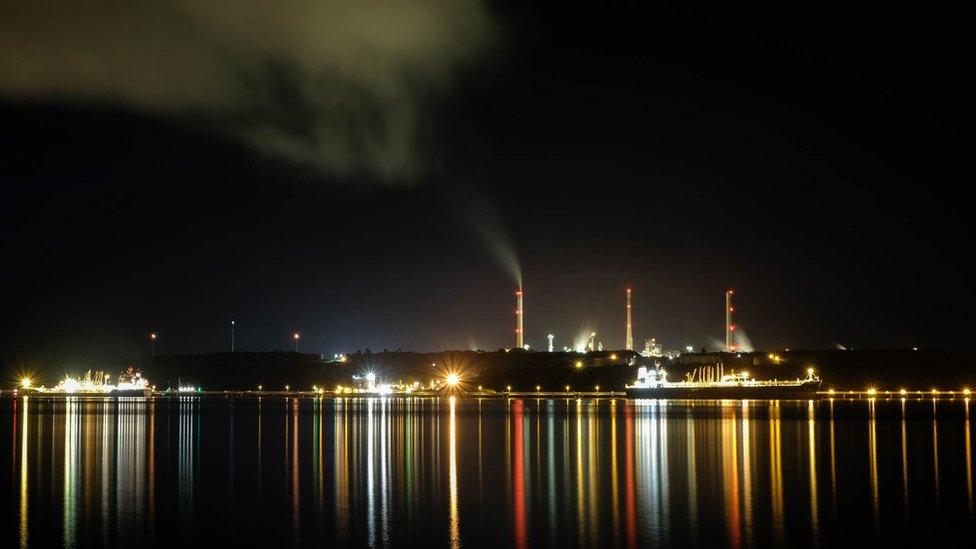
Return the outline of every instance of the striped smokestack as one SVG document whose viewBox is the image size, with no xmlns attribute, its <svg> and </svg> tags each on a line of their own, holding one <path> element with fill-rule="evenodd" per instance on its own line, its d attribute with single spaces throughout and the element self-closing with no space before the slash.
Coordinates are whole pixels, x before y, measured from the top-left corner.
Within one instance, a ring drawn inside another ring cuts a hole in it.
<svg viewBox="0 0 976 549">
<path fill-rule="evenodd" d="M 523 293 L 521 289 L 516 292 L 516 329 L 515 327 L 516 335 L 516 347 L 520 349 L 524 348 L 523 316 Z"/>
<path fill-rule="evenodd" d="M 632 315 L 632 305 L 631 301 L 632 293 L 630 288 L 627 288 L 626 293 L 626 333 L 625 350 L 633 351 Z"/>
<path fill-rule="evenodd" d="M 726 313 L 726 335 L 725 347 L 727 352 L 733 352 L 735 349 L 733 341 L 733 330 L 734 332 L 733 316 L 734 308 L 732 302 L 733 290 L 729 289 L 726 293 L 725 313 Z"/>
</svg>

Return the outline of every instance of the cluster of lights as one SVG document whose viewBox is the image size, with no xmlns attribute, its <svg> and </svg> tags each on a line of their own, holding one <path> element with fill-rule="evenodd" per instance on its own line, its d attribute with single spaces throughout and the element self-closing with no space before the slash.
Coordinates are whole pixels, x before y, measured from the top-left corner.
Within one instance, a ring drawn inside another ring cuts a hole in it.
<svg viewBox="0 0 976 549">
<path fill-rule="evenodd" d="M 957 394 L 957 392 L 951 390 L 947 391 L 941 391 L 933 387 L 928 393 L 935 395 L 945 394 L 952 395 Z M 872 398 L 882 392 L 875 387 L 869 387 L 863 392 Z M 923 391 L 910 391 L 904 388 L 902 388 L 897 391 L 900 396 L 904 397 L 912 393 L 919 395 L 923 394 Z M 967 388 L 957 391 L 968 398 L 972 393 L 971 389 Z M 830 395 L 838 394 L 836 390 L 831 388 L 826 392 Z M 856 394 L 856 391 L 845 391 L 849 394 Z M 884 393 L 890 395 L 893 391 L 884 391 Z"/>
</svg>

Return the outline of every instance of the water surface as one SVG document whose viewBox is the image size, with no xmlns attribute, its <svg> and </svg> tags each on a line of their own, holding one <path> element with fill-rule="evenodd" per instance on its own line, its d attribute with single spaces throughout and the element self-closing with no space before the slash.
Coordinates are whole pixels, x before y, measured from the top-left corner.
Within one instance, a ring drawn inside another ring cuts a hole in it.
<svg viewBox="0 0 976 549">
<path fill-rule="evenodd" d="M 628 401 L 624 399 L 382 399 L 181 397 L 177 398 L 70 399 L 0 398 L 0 502 L 0 546 L 119 546 L 214 542 L 273 542 L 288 546 L 314 544 L 472 546 L 734 546 L 763 545 L 818 546 L 838 543 L 932 541 L 965 545 L 975 539 L 972 427 L 969 401 L 924 399 L 789 401 Z"/>
</svg>

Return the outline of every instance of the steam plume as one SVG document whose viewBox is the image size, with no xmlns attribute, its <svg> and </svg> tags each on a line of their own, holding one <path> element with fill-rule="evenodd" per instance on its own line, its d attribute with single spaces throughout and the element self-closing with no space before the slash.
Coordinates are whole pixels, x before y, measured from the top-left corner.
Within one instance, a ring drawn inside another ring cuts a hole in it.
<svg viewBox="0 0 976 549">
<path fill-rule="evenodd" d="M 426 102 L 449 87 L 456 68 L 475 59 L 487 46 L 493 21 L 481 0 L 412 0 L 404 3 L 379 0 L 335 0 L 316 2 L 293 0 L 162 0 L 154 2 L 85 2 L 0 0 L 0 94 L 16 100 L 111 104 L 158 116 L 184 117 L 234 136 L 264 153 L 310 165 L 330 175 L 368 175 L 387 182 L 406 182 L 422 173 L 418 135 Z"/>
</svg>

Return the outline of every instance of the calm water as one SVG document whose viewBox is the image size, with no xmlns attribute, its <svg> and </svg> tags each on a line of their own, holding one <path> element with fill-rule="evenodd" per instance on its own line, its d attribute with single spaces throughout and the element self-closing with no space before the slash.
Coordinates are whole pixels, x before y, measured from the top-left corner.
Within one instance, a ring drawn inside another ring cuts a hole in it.
<svg viewBox="0 0 976 549">
<path fill-rule="evenodd" d="M 964 545 L 974 540 L 973 448 L 969 403 L 961 400 L 794 401 L 632 402 L 621 399 L 233 399 L 196 397 L 116 400 L 13 398 L 0 398 L 0 518 L 0 546 L 113 545 L 268 541 L 288 546 L 313 544 L 473 546 L 720 545 L 830 545 L 839 542 L 933 540 Z"/>
</svg>

